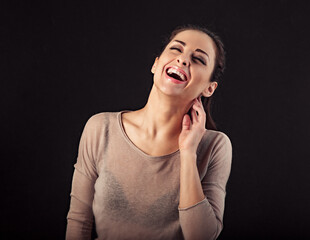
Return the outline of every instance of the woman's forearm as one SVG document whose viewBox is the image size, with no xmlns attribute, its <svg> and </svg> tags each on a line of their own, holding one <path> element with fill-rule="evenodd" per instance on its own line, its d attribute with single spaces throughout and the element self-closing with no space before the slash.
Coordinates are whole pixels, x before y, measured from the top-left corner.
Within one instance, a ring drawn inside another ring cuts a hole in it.
<svg viewBox="0 0 310 240">
<path fill-rule="evenodd" d="M 186 208 L 192 206 L 201 201 L 205 198 L 202 188 L 198 171 L 196 163 L 196 159 L 197 157 L 195 152 L 191 152 L 181 151 L 180 154 L 180 193 L 179 208 Z"/>
</svg>

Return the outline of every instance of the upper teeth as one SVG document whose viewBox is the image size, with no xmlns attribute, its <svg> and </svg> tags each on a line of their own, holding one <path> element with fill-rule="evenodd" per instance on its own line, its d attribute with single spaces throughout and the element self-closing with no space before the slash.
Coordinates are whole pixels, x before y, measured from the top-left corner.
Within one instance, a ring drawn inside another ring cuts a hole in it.
<svg viewBox="0 0 310 240">
<path fill-rule="evenodd" d="M 169 68 L 167 72 L 169 74 L 174 73 L 178 75 L 182 80 L 183 81 L 187 80 L 186 79 L 185 75 L 173 68 Z"/>
</svg>

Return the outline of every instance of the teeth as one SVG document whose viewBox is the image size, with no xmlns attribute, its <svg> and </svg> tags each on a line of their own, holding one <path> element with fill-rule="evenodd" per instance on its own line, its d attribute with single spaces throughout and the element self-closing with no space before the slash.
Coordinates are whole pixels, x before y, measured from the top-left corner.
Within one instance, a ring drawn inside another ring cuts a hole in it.
<svg viewBox="0 0 310 240">
<path fill-rule="evenodd" d="M 173 68 L 169 68 L 167 72 L 168 74 L 172 74 L 173 73 L 178 75 L 178 77 L 179 75 L 183 82 L 184 81 L 185 81 L 186 78 L 185 78 L 184 74 L 183 74 L 175 69 Z"/>
</svg>

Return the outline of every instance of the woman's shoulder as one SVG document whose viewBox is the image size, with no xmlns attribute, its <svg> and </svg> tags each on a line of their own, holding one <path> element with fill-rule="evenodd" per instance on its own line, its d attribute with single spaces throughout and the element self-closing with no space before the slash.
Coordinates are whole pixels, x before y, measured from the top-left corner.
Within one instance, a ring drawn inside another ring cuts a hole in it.
<svg viewBox="0 0 310 240">
<path fill-rule="evenodd" d="M 92 129 L 101 129 L 104 127 L 108 126 L 112 123 L 115 123 L 117 119 L 118 114 L 120 114 L 120 112 L 101 112 L 93 115 L 88 119 L 85 125 L 85 128 Z"/>
<path fill-rule="evenodd" d="M 97 113 L 91 116 L 88 120 L 88 122 L 95 123 L 99 123 L 103 121 L 108 121 L 110 119 L 118 117 L 116 116 L 121 112 L 100 112 L 98 113 Z"/>
<path fill-rule="evenodd" d="M 226 142 L 231 144 L 231 141 L 227 134 L 224 133 L 224 132 L 216 130 L 212 130 L 206 129 L 203 137 L 206 140 L 211 141 L 215 141 Z"/>
<path fill-rule="evenodd" d="M 208 150 L 206 149 L 211 149 L 215 150 L 218 149 L 227 150 L 231 151 L 232 147 L 232 144 L 230 138 L 223 132 L 216 130 L 212 130 L 206 129 L 199 146 L 198 148 L 198 152 L 203 152 Z"/>
<path fill-rule="evenodd" d="M 206 129 L 203 137 L 198 147 L 197 152 L 200 156 L 199 161 L 204 161 L 203 159 L 209 159 L 208 161 L 215 163 L 215 162 L 224 161 L 228 163 L 226 164 L 230 164 L 232 159 L 232 144 L 230 138 L 223 132 L 215 130 L 210 130 Z M 206 158 L 206 156 L 210 156 L 208 157 Z"/>
</svg>

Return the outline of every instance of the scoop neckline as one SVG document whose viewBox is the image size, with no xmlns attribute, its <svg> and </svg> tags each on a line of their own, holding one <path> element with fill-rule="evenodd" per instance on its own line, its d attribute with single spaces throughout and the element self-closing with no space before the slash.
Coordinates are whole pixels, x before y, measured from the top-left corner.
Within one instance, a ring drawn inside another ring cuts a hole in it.
<svg viewBox="0 0 310 240">
<path fill-rule="evenodd" d="M 145 157 L 152 159 L 159 159 L 171 157 L 175 155 L 179 154 L 179 149 L 174 152 L 165 155 L 157 156 L 153 156 L 148 154 L 143 151 L 137 146 L 133 143 L 125 131 L 122 121 L 122 113 L 131 112 L 130 110 L 122 110 L 124 111 L 120 111 L 117 115 L 118 125 L 125 140 L 131 147 L 134 150 Z"/>
</svg>

